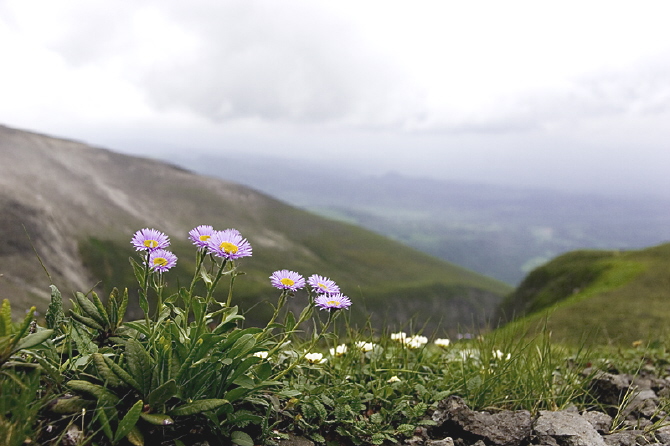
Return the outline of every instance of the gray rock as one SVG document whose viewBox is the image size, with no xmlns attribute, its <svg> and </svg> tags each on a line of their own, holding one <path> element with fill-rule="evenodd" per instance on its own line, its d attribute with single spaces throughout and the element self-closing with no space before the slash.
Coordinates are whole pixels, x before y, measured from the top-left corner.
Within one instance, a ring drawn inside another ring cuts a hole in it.
<svg viewBox="0 0 670 446">
<path fill-rule="evenodd" d="M 616 375 L 604 372 L 597 372 L 593 378 L 590 384 L 591 391 L 600 403 L 616 407 L 620 404 L 630 387 L 632 378 L 627 375 L 618 374 Z"/>
<path fill-rule="evenodd" d="M 607 446 L 603 439 L 589 422 L 581 416 L 574 413 L 563 411 L 540 411 L 539 416 L 535 423 L 533 431 L 536 438 L 542 444 L 551 445 L 555 444 L 563 446 Z"/>
<path fill-rule="evenodd" d="M 612 434 L 603 436 L 603 440 L 604 440 L 607 446 L 636 446 L 640 444 L 648 445 L 649 443 L 645 436 L 643 431 L 635 430 L 631 430 L 629 431 L 625 431 L 619 432 Z"/>
<path fill-rule="evenodd" d="M 471 443 L 482 440 L 486 445 L 509 446 L 519 445 L 530 436 L 532 423 L 530 412 L 526 411 L 503 411 L 495 413 L 481 412 L 471 410 L 460 397 L 452 396 L 440 402 L 432 417 L 436 424 L 432 431 L 460 438 Z"/>
<path fill-rule="evenodd" d="M 586 420 L 601 434 L 609 434 L 611 429 L 613 420 L 611 416 L 602 412 L 596 411 L 587 411 L 582 414 L 582 417 Z"/>
</svg>

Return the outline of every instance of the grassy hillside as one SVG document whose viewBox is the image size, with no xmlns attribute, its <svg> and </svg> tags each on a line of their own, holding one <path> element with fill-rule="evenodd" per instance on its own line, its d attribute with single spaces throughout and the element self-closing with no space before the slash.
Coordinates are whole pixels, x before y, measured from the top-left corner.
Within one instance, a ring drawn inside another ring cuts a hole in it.
<svg viewBox="0 0 670 446">
<path fill-rule="evenodd" d="M 533 271 L 512 294 L 506 297 L 500 307 L 498 316 L 518 317 L 511 325 L 528 324 L 532 331 L 546 322 L 554 338 L 558 340 L 572 342 L 627 344 L 639 340 L 646 342 L 667 334 L 670 313 L 670 243 L 636 251 L 577 251 L 566 254 Z"/>
<path fill-rule="evenodd" d="M 9 297 L 17 311 L 35 303 L 41 311 L 46 307 L 49 281 L 35 253 L 65 296 L 95 288 L 107 293 L 112 287 L 138 289 L 127 258 L 135 254 L 129 242 L 135 230 L 148 226 L 167 233 L 179 258 L 177 269 L 166 278 L 172 287 L 189 284 L 195 260 L 195 249 L 187 240 L 188 231 L 197 225 L 208 224 L 217 229 L 237 228 L 253 247 L 254 255 L 239 262 L 244 275 L 235 282 L 235 303 L 241 303 L 251 323 L 263 320 L 270 312 L 269 306 L 260 302 L 275 302 L 278 294 L 270 285 L 268 277 L 277 269 L 292 269 L 304 275 L 318 274 L 331 277 L 356 304 L 350 315 L 359 322 L 371 317 L 380 328 L 383 323 L 403 323 L 414 314 L 421 323 L 430 319 L 433 328 L 440 319 L 453 333 L 459 325 L 480 325 L 490 318 L 497 303 L 511 288 L 507 285 L 422 253 L 410 247 L 352 225 L 319 217 L 246 187 L 217 178 L 202 176 L 160 161 L 128 156 L 79 143 L 0 126 L 0 231 L 14 236 L 0 240 L 0 297 Z M 296 297 L 295 307 L 304 306 Z"/>
</svg>

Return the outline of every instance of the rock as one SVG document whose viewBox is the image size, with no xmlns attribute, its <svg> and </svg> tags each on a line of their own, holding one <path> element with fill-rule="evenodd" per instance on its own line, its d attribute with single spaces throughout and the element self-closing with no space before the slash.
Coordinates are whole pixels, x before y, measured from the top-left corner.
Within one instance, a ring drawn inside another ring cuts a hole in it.
<svg viewBox="0 0 670 446">
<path fill-rule="evenodd" d="M 616 374 L 616 375 L 604 372 L 596 372 L 590 384 L 591 391 L 600 403 L 617 408 L 630 388 L 631 382 L 631 378 L 627 375 Z"/>
<path fill-rule="evenodd" d="M 607 446 L 603 439 L 592 425 L 586 419 L 579 415 L 571 412 L 561 411 L 554 412 L 550 411 L 540 411 L 539 416 L 534 425 L 533 434 L 536 438 L 543 445 L 580 446 Z"/>
<path fill-rule="evenodd" d="M 638 430 L 631 430 L 629 431 L 624 431 L 604 436 L 603 439 L 607 446 L 636 446 L 639 444 L 643 444 L 648 445 L 649 443 L 645 436 L 643 432 Z"/>
<path fill-rule="evenodd" d="M 460 438 L 471 444 L 481 440 L 487 445 L 508 446 L 514 446 L 519 445 L 530 436 L 532 423 L 530 413 L 526 411 L 504 411 L 493 413 L 472 411 L 460 397 L 452 396 L 440 402 L 432 417 L 436 425 L 433 429 L 435 433 L 448 435 L 455 438 Z"/>
<path fill-rule="evenodd" d="M 582 417 L 586 420 L 601 434 L 606 434 L 610 433 L 613 421 L 612 417 L 602 412 L 596 411 L 587 411 L 582 414 Z"/>
</svg>

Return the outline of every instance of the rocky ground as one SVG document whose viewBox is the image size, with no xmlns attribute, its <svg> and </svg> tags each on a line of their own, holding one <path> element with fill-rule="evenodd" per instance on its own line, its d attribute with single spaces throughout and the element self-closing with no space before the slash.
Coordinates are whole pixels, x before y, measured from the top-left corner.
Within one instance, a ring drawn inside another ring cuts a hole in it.
<svg viewBox="0 0 670 446">
<path fill-rule="evenodd" d="M 601 407 L 581 412 L 575 407 L 557 411 L 542 411 L 534 415 L 525 410 L 512 411 L 506 410 L 494 412 L 471 410 L 459 396 L 452 396 L 440 402 L 437 408 L 430 415 L 436 426 L 418 429 L 413 437 L 404 440 L 404 445 L 411 446 L 624 446 L 647 445 L 670 445 L 670 423 L 662 403 L 670 394 L 670 378 L 662 378 L 643 373 L 637 376 L 599 372 L 592 381 L 592 390 Z M 281 446 L 312 446 L 312 442 L 304 438 L 296 437 L 280 442 Z"/>
</svg>

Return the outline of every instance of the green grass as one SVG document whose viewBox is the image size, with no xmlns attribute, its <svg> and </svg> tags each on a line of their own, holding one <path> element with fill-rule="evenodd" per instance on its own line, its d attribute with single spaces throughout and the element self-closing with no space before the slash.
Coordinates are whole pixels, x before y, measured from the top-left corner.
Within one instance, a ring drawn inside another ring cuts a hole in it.
<svg viewBox="0 0 670 446">
<path fill-rule="evenodd" d="M 533 271 L 514 293 L 505 300 L 502 308 L 510 315 L 514 310 L 521 318 L 514 323 L 536 325 L 549 314 L 548 328 L 556 339 L 567 342 L 578 343 L 585 339 L 588 343 L 626 345 L 638 340 L 649 341 L 664 336 L 667 332 L 666 326 L 670 316 L 670 273 L 670 244 L 640 250 L 620 252 L 616 251 L 578 251 L 561 256 Z"/>
</svg>

